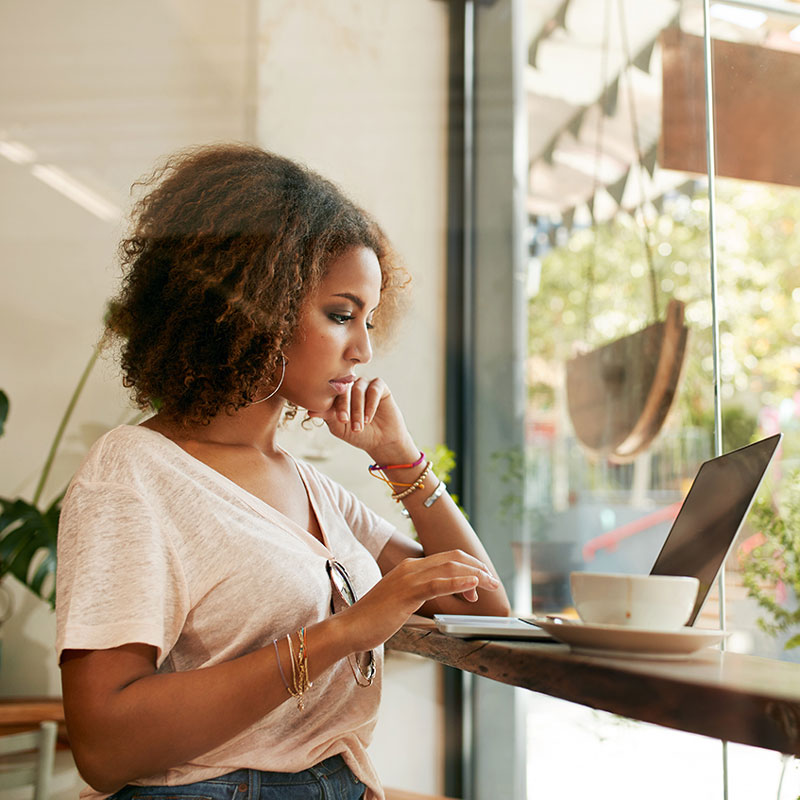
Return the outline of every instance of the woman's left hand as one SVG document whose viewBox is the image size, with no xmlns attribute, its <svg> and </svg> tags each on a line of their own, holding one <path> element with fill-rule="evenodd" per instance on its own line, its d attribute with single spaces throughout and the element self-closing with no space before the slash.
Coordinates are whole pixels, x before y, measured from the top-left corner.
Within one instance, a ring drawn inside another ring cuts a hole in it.
<svg viewBox="0 0 800 800">
<path fill-rule="evenodd" d="M 387 384 L 380 378 L 369 379 L 359 378 L 351 384 L 347 392 L 337 397 L 330 408 L 324 412 L 309 412 L 309 417 L 322 419 L 333 435 L 369 453 L 377 462 L 386 463 L 398 457 L 416 453 L 413 441 L 407 429 L 402 415 Z"/>
</svg>

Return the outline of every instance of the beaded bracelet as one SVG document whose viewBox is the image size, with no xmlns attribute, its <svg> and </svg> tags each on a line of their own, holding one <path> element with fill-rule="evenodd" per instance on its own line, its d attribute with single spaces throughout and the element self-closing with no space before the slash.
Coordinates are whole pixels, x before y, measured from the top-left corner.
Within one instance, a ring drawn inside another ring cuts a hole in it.
<svg viewBox="0 0 800 800">
<path fill-rule="evenodd" d="M 423 501 L 423 506 L 426 508 L 430 508 L 443 494 L 447 492 L 447 487 L 444 481 L 440 480 L 437 486 L 430 496 Z M 401 515 L 406 519 L 410 519 L 410 514 L 404 506 L 400 511 Z"/>
<path fill-rule="evenodd" d="M 432 462 L 428 461 L 425 468 L 415 481 L 406 489 L 404 491 L 397 493 L 393 493 L 391 496 L 395 501 L 400 502 L 417 490 L 423 487 L 425 478 L 431 470 L 433 466 Z"/>
</svg>

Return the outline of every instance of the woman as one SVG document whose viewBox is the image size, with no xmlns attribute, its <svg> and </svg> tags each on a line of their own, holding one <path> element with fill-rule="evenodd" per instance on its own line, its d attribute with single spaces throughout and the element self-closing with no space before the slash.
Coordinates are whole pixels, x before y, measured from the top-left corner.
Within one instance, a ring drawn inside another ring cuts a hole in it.
<svg viewBox="0 0 800 800">
<path fill-rule="evenodd" d="M 508 614 L 509 604 L 486 552 L 418 449 L 385 382 L 356 374 L 371 359 L 370 329 L 387 327 L 405 279 L 380 228 L 333 185 L 293 162 L 250 146 L 228 145 L 196 149 L 172 158 L 136 209 L 134 230 L 121 246 L 126 281 L 110 312 L 109 328 L 121 336 L 124 380 L 140 406 L 159 411 L 139 426 L 121 426 L 99 439 L 76 475 L 64 500 L 59 537 L 58 644 L 66 716 L 75 759 L 94 796 L 316 797 L 322 784 L 337 785 L 336 798 L 381 798 L 382 790 L 366 753 L 379 702 L 382 644 L 415 612 Z M 332 434 L 369 454 L 372 473 L 385 480 L 414 523 L 420 542 L 410 540 L 308 464 L 296 461 L 276 443 L 276 431 L 287 408 L 324 421 Z"/>
</svg>

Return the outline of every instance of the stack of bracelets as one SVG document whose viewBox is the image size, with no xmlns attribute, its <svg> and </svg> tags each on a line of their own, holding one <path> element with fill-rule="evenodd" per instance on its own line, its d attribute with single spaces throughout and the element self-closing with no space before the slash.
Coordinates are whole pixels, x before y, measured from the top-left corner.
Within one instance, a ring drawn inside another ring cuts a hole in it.
<svg viewBox="0 0 800 800">
<path fill-rule="evenodd" d="M 385 482 L 392 490 L 392 498 L 399 503 L 424 486 L 425 479 L 432 470 L 432 462 L 425 460 L 425 455 L 422 451 L 417 460 L 409 464 L 387 465 L 373 464 L 369 466 L 370 474 Z M 289 695 L 296 699 L 299 711 L 304 709 L 303 695 L 312 685 L 308 673 L 307 651 L 304 626 L 296 634 L 298 641 L 296 654 L 291 633 L 286 636 L 289 650 L 292 682 L 288 681 L 281 662 L 277 639 L 272 640 L 282 681 Z M 420 467 L 424 463 L 423 469 L 412 483 L 404 483 L 391 480 L 384 474 L 392 470 Z M 439 480 L 435 489 L 423 502 L 424 508 L 430 508 L 447 489 L 444 481 Z M 401 513 L 408 517 L 408 512 L 404 507 Z"/>
<path fill-rule="evenodd" d="M 293 646 L 291 634 L 287 634 L 292 676 L 292 685 L 290 686 L 286 678 L 281 662 L 278 648 L 277 639 L 272 640 L 275 651 L 281 678 L 288 693 L 297 700 L 297 706 L 299 710 L 304 710 L 303 694 L 313 685 L 309 679 L 306 643 L 305 638 L 305 627 L 301 627 L 296 634 L 298 638 L 298 649 L 296 657 Z"/>
<path fill-rule="evenodd" d="M 419 458 L 410 464 L 386 465 L 373 464 L 368 467 L 370 474 L 386 483 L 392 490 L 392 499 L 399 503 L 424 486 L 425 479 L 432 470 L 433 465 L 431 461 L 426 462 L 424 452 L 420 452 Z M 425 463 L 423 470 L 412 483 L 403 483 L 392 480 L 385 474 L 391 470 L 404 469 L 412 469 L 419 466 Z M 446 490 L 445 482 L 440 480 L 432 494 L 423 501 L 423 507 L 430 508 Z M 410 515 L 404 507 L 401 512 L 406 518 Z"/>
</svg>

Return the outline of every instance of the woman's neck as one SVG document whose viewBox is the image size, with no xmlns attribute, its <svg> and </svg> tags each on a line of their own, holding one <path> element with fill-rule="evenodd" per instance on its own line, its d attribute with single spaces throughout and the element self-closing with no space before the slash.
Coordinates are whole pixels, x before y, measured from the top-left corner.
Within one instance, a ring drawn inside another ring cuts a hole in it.
<svg viewBox="0 0 800 800">
<path fill-rule="evenodd" d="M 234 412 L 221 412 L 206 424 L 187 424 L 163 414 L 158 413 L 141 424 L 158 432 L 177 442 L 188 441 L 211 444 L 252 447 L 267 455 L 277 452 L 276 434 L 284 408 L 284 402 L 275 398 L 277 402 L 260 405 L 256 404 L 244 407 Z"/>
</svg>

